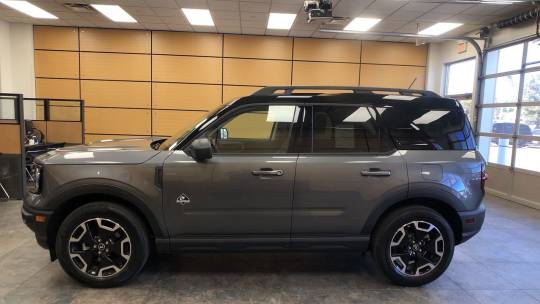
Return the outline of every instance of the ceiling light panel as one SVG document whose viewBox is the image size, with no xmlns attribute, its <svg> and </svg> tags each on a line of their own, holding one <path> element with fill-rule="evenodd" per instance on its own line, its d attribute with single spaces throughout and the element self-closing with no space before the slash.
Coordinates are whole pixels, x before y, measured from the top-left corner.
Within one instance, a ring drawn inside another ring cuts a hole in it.
<svg viewBox="0 0 540 304">
<path fill-rule="evenodd" d="M 267 26 L 268 29 L 274 29 L 289 30 L 292 26 L 296 17 L 296 14 L 278 13 L 270 13 Z"/>
<path fill-rule="evenodd" d="M 447 32 L 459 27 L 464 24 L 460 23 L 451 23 L 441 22 L 433 25 L 419 32 L 418 34 L 423 35 L 435 36 L 440 35 Z"/>
<path fill-rule="evenodd" d="M 92 7 L 104 15 L 111 20 L 115 22 L 136 23 L 137 21 L 123 9 L 120 6 L 116 5 L 107 5 L 95 4 L 91 4 Z"/>
<path fill-rule="evenodd" d="M 188 20 L 191 25 L 198 26 L 214 26 L 214 22 L 211 15 L 209 10 L 205 9 L 198 9 L 182 8 L 182 10 L 184 14 Z"/>
<path fill-rule="evenodd" d="M 0 0 L 0 2 L 18 11 L 35 18 L 48 19 L 57 19 L 59 18 L 42 9 L 26 1 L 8 0 Z"/>
<path fill-rule="evenodd" d="M 357 17 L 352 20 L 344 29 L 344 30 L 351 31 L 361 31 L 359 32 L 367 31 L 381 21 L 381 19 L 375 18 L 363 18 Z"/>
</svg>

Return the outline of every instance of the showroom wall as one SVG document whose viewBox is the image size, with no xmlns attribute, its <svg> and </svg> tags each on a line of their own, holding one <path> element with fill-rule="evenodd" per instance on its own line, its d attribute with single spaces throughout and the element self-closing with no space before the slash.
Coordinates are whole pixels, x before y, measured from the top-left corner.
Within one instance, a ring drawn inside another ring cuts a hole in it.
<svg viewBox="0 0 540 304">
<path fill-rule="evenodd" d="M 490 163 L 487 168 L 489 178 L 486 187 L 488 192 L 513 201 L 535 208 L 540 209 L 540 190 L 537 185 L 540 185 L 540 173 L 521 169 L 514 169 L 504 166 Z M 473 48 L 469 46 L 466 53 L 458 53 L 456 42 L 451 41 L 447 42 L 431 44 L 429 49 L 428 70 L 427 75 L 426 88 L 441 93 L 444 91 L 444 64 L 467 58 L 475 57 L 476 55 Z M 534 23 L 529 23 L 524 25 L 495 31 L 492 37 L 490 47 L 495 47 L 513 41 L 518 41 L 534 35 L 536 28 Z M 475 84 L 473 95 L 474 97 L 476 93 L 476 84 Z"/>
<path fill-rule="evenodd" d="M 85 100 L 85 133 L 87 142 L 97 139 L 138 135 L 171 135 L 177 130 L 191 124 L 217 105 L 250 93 L 265 85 L 348 85 L 400 87 L 424 88 L 428 49 L 424 46 L 417 47 L 413 44 L 369 41 L 299 38 L 285 37 L 156 31 L 34 26 L 34 33 L 36 97 L 51 98 L 81 98 Z M 57 118 L 71 118 L 70 109 L 65 107 L 56 111 Z"/>
</svg>

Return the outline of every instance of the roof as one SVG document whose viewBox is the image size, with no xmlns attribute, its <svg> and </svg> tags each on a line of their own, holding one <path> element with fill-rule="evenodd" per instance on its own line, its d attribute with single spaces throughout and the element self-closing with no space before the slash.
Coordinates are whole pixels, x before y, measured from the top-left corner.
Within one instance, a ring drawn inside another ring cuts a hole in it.
<svg viewBox="0 0 540 304">
<path fill-rule="evenodd" d="M 312 87 L 268 87 L 260 90 L 249 96 L 243 97 L 234 102 L 235 105 L 266 103 L 274 103 L 278 104 L 283 103 L 299 102 L 304 103 L 325 103 L 364 105 L 383 106 L 419 106 L 423 108 L 455 108 L 459 107 L 459 103 L 453 99 L 441 97 L 435 93 L 428 91 L 379 88 L 345 87 Z M 327 91 L 338 90 L 340 93 L 327 93 Z M 303 93 L 294 93 L 294 90 L 301 90 Z M 351 93 L 341 93 L 350 89 Z M 282 94 L 274 94 L 278 91 L 282 91 Z M 310 93 L 309 90 L 313 90 L 316 93 Z"/>
</svg>

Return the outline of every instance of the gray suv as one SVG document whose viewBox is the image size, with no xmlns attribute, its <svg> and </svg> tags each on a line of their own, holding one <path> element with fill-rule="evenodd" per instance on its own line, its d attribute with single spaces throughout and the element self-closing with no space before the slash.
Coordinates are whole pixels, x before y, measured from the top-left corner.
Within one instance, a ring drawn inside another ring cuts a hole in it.
<svg viewBox="0 0 540 304">
<path fill-rule="evenodd" d="M 384 273 L 395 283 L 414 287 L 432 281 L 443 273 L 452 259 L 454 246 L 465 241 L 478 232 L 483 223 L 485 211 L 482 201 L 486 176 L 484 159 L 476 150 L 473 132 L 461 106 L 456 100 L 443 98 L 429 91 L 349 87 L 268 87 L 214 110 L 193 127 L 168 138 L 139 138 L 119 140 L 105 140 L 88 145 L 68 147 L 49 152 L 36 158 L 22 209 L 22 218 L 35 233 L 38 243 L 49 250 L 52 260 L 58 258 L 65 271 L 74 278 L 94 287 L 107 287 L 121 284 L 141 271 L 151 252 L 282 250 L 322 250 L 339 249 L 371 252 Z"/>
</svg>

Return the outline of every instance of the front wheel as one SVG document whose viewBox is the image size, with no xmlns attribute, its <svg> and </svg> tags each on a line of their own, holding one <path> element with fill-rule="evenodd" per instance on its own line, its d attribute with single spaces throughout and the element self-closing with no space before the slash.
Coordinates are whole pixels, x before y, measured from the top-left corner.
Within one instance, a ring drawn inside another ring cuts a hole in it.
<svg viewBox="0 0 540 304">
<path fill-rule="evenodd" d="M 419 286 L 430 282 L 436 279 L 446 270 L 453 256 L 454 244 L 454 237 L 453 232 L 447 221 L 438 213 L 432 209 L 420 206 L 412 206 L 399 209 L 387 215 L 378 226 L 374 234 L 372 250 L 373 257 L 390 280 L 399 285 L 408 286 Z"/>
<path fill-rule="evenodd" d="M 94 287 L 111 287 L 119 285 L 136 275 L 144 266 L 149 255 L 149 243 L 146 228 L 137 215 L 125 207 L 107 202 L 96 202 L 81 206 L 67 216 L 60 226 L 56 240 L 56 251 L 61 265 L 68 274 L 77 280 Z"/>
</svg>

